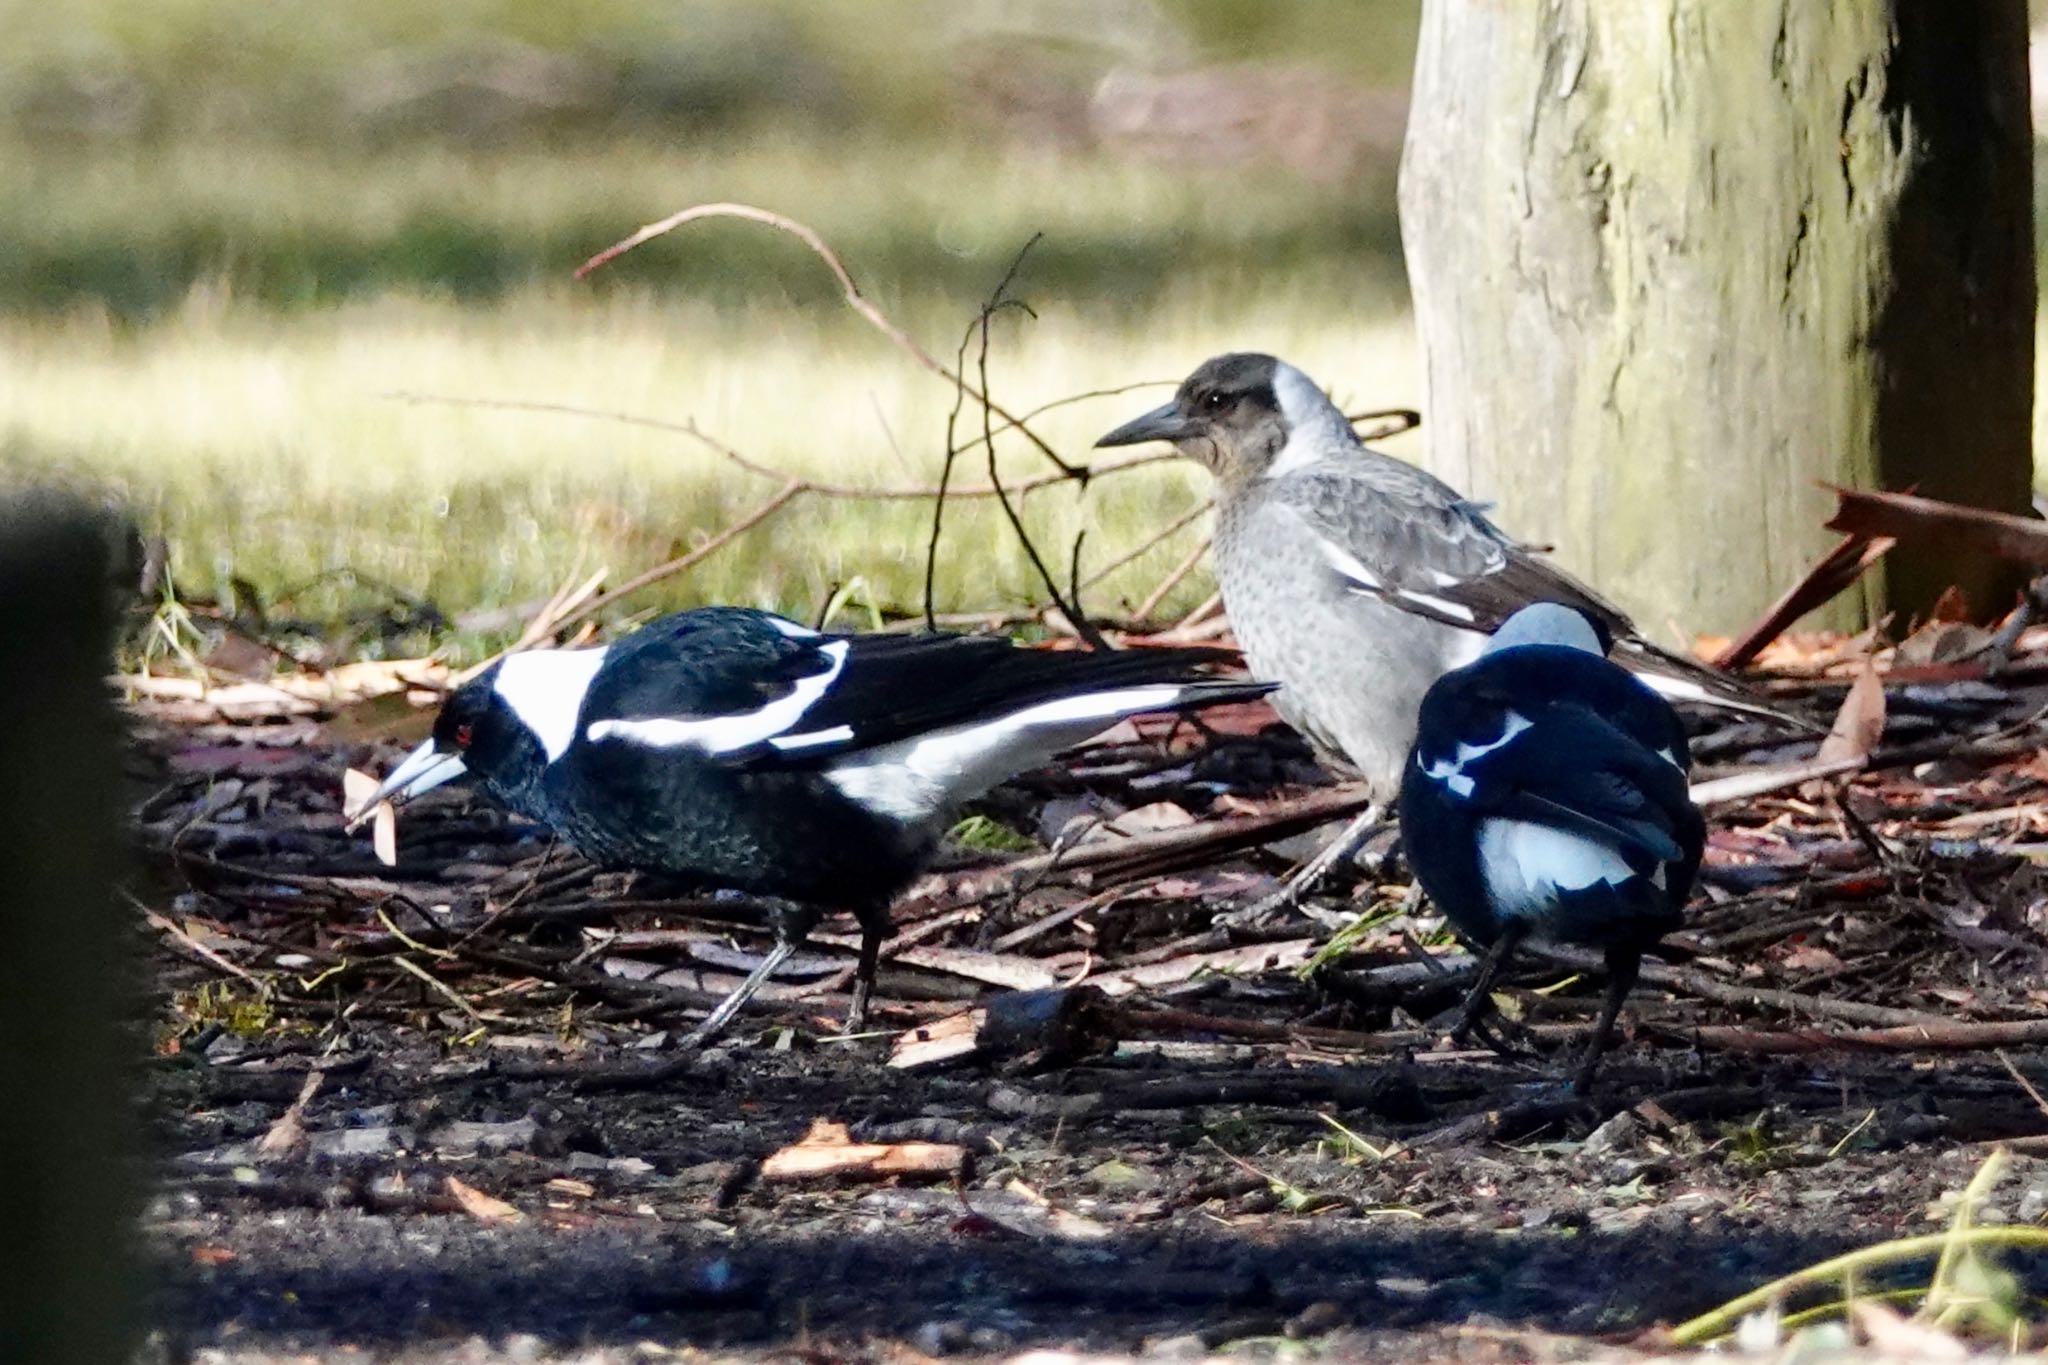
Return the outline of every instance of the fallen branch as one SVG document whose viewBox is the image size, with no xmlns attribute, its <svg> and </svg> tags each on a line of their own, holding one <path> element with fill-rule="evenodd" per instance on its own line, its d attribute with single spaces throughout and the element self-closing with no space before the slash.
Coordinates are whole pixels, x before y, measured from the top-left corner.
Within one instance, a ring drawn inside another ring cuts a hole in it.
<svg viewBox="0 0 2048 1365">
<path fill-rule="evenodd" d="M 2037 567 L 2048 567 L 2048 522 L 1910 494 L 1837 488 L 1838 506 L 1834 517 L 1825 524 L 1830 529 L 1861 536 L 1906 538 L 1949 536 L 1964 539 L 2002 557 Z"/>
<path fill-rule="evenodd" d="M 1803 1030 L 1756 1031 L 1733 1026 L 1704 1026 L 1677 1031 L 1701 1044 L 1722 1050 L 1758 1054 L 1798 1054 L 1860 1048 L 1882 1051 L 1965 1051 L 2048 1043 L 2048 1019 L 1994 1021 L 1936 1021 L 1918 1024 L 1841 1031 Z"/>
<path fill-rule="evenodd" d="M 1878 1005 L 1727 982 L 1697 969 L 1647 962 L 1641 968 L 1641 981 L 1647 985 L 1673 990 L 1714 1002 L 1742 1007 L 1774 1009 L 1814 1017 L 1887 1028 L 1918 1029 L 1941 1028 L 1949 1022 L 1939 1016 Z M 1559 945 L 1542 945 L 1525 949 L 1534 956 L 1580 970 L 1604 970 L 1605 960 L 1601 952 Z"/>
<path fill-rule="evenodd" d="M 1748 664 L 1798 618 L 1826 603 L 1851 586 L 1897 542 L 1891 536 L 1848 535 L 1810 567 L 1805 575 L 1711 661 L 1713 668 L 1735 670 Z"/>
</svg>

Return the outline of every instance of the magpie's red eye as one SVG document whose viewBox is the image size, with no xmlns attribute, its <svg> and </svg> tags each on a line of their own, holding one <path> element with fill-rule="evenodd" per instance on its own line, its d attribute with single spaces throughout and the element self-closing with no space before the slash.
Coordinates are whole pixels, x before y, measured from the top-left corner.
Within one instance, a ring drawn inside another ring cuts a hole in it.
<svg viewBox="0 0 2048 1365">
<path fill-rule="evenodd" d="M 473 739 L 473 726 L 468 723 L 457 724 L 452 737 L 454 745 L 459 749 L 465 749 L 470 746 Z"/>
</svg>

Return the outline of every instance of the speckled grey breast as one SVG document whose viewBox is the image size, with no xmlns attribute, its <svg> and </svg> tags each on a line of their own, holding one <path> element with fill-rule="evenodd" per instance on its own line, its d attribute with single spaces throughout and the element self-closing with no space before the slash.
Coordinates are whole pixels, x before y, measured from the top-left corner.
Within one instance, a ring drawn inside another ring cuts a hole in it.
<svg viewBox="0 0 2048 1365">
<path fill-rule="evenodd" d="M 1423 694 L 1441 673 L 1476 658 L 1485 637 L 1446 627 L 1347 588 L 1297 519 L 1270 506 L 1254 486 L 1222 499 L 1214 541 L 1213 559 L 1228 616 L 1254 676 L 1283 684 L 1273 699 L 1276 710 L 1337 766 L 1350 769 L 1383 801 L 1394 799 Z"/>
</svg>

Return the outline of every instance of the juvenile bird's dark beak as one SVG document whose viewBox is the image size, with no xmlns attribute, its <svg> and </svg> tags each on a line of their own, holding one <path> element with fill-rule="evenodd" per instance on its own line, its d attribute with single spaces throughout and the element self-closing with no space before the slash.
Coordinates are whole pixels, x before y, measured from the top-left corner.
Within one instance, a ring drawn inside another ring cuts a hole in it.
<svg viewBox="0 0 2048 1365">
<path fill-rule="evenodd" d="M 1183 415 L 1175 403 L 1169 402 L 1120 426 L 1098 439 L 1094 445 L 1099 448 L 1133 445 L 1156 440 L 1176 442 L 1198 434 L 1197 424 Z"/>
<path fill-rule="evenodd" d="M 395 805 L 400 805 L 434 788 L 466 775 L 466 766 L 458 753 L 439 751 L 430 739 L 409 754 L 365 800 L 346 826 L 350 831 L 362 823 L 379 804 L 388 801 Z"/>
</svg>

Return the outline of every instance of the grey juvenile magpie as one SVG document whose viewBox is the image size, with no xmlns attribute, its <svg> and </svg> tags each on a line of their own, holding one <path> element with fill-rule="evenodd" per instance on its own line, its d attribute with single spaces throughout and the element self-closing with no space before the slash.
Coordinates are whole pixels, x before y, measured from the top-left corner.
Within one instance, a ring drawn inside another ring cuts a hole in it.
<svg viewBox="0 0 2048 1365">
<path fill-rule="evenodd" d="M 1167 440 L 1214 475 L 1217 510 L 1212 557 L 1228 615 L 1253 675 L 1283 683 L 1275 708 L 1325 756 L 1357 772 L 1375 803 L 1294 882 L 1302 891 L 1363 842 L 1396 792 L 1423 693 L 1439 676 L 1476 658 L 1492 632 L 1523 606 L 1544 600 L 1564 603 L 1599 621 L 1615 642 L 1617 659 L 1665 694 L 1772 716 L 1725 676 L 1643 641 L 1623 614 L 1573 578 L 1493 525 L 1482 508 L 1424 470 L 1364 447 L 1340 410 L 1305 373 L 1270 355 L 1237 352 L 1208 359 L 1181 384 L 1173 400 L 1102 436 L 1098 447 Z"/>
<path fill-rule="evenodd" d="M 765 959 L 686 1041 L 693 1045 L 715 1034 L 795 950 L 827 907 L 853 911 L 862 931 L 849 1029 L 863 1022 L 892 898 L 915 876 L 964 801 L 1137 713 L 1184 710 L 1266 694 L 1272 685 L 1209 676 L 1228 651 L 1196 649 L 1088 653 L 1021 649 L 989 636 L 825 634 L 757 609 L 711 607 L 669 614 L 604 647 L 521 652 L 499 661 L 448 696 L 429 739 L 391 771 L 365 806 L 408 800 L 458 777 L 475 778 L 500 804 L 550 829 L 595 862 L 663 873 L 771 899 L 777 942 Z"/>
<path fill-rule="evenodd" d="M 1575 1084 L 1587 1090 L 1644 952 L 1677 927 L 1704 849 L 1704 820 L 1688 794 L 1686 733 L 1668 702 L 1604 656 L 1596 619 L 1548 602 L 1521 609 L 1496 632 L 1479 659 L 1436 680 L 1422 700 L 1416 740 L 1402 775 L 1399 806 L 1404 851 L 1422 887 L 1452 925 L 1485 953 L 1457 1029 L 1461 1034 L 1484 1018 L 1496 973 L 1518 942 L 1529 939 L 1589 944 L 1605 950 L 1608 991 Z"/>
</svg>

